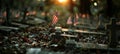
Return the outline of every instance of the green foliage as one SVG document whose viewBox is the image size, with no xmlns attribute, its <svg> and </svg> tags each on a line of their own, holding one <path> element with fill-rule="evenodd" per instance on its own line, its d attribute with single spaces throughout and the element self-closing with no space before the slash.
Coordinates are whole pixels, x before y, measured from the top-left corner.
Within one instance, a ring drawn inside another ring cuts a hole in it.
<svg viewBox="0 0 120 54">
<path fill-rule="evenodd" d="M 25 6 L 29 6 L 32 2 L 34 0 L 1 0 L 1 4 L 3 8 L 7 6 L 5 5 L 9 5 L 11 9 L 12 8 L 21 8 Z"/>
</svg>

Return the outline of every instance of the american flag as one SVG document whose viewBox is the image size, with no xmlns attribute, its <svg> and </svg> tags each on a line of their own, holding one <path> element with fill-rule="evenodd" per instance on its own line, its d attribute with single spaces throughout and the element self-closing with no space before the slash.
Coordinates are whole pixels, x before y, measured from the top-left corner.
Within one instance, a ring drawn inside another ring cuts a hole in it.
<svg viewBox="0 0 120 54">
<path fill-rule="evenodd" d="M 67 21 L 67 24 L 72 24 L 72 20 L 70 16 Z"/>
<path fill-rule="evenodd" d="M 76 13 L 75 17 L 69 17 L 67 21 L 67 24 L 73 24 L 75 27 L 78 23 L 78 19 L 79 17 Z"/>
<path fill-rule="evenodd" d="M 56 24 L 58 21 L 58 17 L 55 15 L 53 15 L 53 17 L 52 24 Z"/>
<path fill-rule="evenodd" d="M 79 17 L 77 13 L 75 16 L 74 22 L 74 26 L 76 26 L 79 22 L 78 21 Z"/>
</svg>

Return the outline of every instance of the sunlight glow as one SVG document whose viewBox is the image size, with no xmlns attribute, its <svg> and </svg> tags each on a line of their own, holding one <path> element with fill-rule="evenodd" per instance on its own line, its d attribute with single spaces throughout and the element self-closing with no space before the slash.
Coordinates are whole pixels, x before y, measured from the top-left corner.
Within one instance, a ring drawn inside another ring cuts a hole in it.
<svg viewBox="0 0 120 54">
<path fill-rule="evenodd" d="M 61 3 L 67 2 L 67 0 L 57 0 Z"/>
<path fill-rule="evenodd" d="M 98 5 L 97 2 L 94 2 L 94 6 L 97 6 Z"/>
</svg>

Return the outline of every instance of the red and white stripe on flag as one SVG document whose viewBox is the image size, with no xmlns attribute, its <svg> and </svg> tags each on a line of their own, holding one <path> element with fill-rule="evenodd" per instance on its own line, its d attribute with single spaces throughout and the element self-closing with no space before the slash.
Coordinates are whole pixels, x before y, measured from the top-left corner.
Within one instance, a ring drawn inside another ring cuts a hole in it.
<svg viewBox="0 0 120 54">
<path fill-rule="evenodd" d="M 58 17 L 55 15 L 53 15 L 53 17 L 52 24 L 56 24 L 58 21 Z"/>
<path fill-rule="evenodd" d="M 79 22 L 78 21 L 79 17 L 77 13 L 74 20 L 74 26 L 76 26 Z"/>
<path fill-rule="evenodd" d="M 67 21 L 67 24 L 72 24 L 72 20 L 70 16 Z"/>
</svg>

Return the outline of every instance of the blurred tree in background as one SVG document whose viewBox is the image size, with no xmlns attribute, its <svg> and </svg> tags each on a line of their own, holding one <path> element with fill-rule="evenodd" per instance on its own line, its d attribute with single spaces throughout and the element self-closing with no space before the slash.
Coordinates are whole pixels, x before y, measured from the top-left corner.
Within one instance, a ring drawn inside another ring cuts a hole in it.
<svg viewBox="0 0 120 54">
<path fill-rule="evenodd" d="M 98 7 L 97 7 L 99 10 L 98 14 L 99 13 L 101 13 L 106 15 L 107 16 L 111 16 L 109 17 L 116 16 L 119 18 L 120 16 L 120 0 L 76 0 L 76 2 L 73 2 L 73 0 L 68 0 L 69 2 L 65 4 L 67 5 L 63 5 L 60 3 L 58 3 L 58 0 L 0 0 L 0 10 L 5 9 L 6 9 L 7 5 L 11 8 L 9 9 L 15 9 L 20 10 L 25 8 L 26 7 L 30 7 L 28 8 L 34 9 L 39 12 L 40 11 L 47 12 L 51 12 L 51 10 L 54 11 L 57 9 L 59 11 L 61 11 L 59 12 L 63 14 L 60 15 L 60 22 L 58 23 L 63 24 L 65 24 L 61 22 L 64 21 L 64 22 L 66 21 L 68 17 L 62 17 L 64 16 L 68 16 L 68 13 L 72 12 L 73 14 L 73 12 L 78 13 L 82 13 L 82 14 L 86 13 L 84 14 L 88 13 L 91 14 L 90 10 L 91 6 L 91 5 L 94 3 L 90 1 L 96 1 L 98 3 Z M 38 15 L 40 15 L 39 13 Z"/>
</svg>

